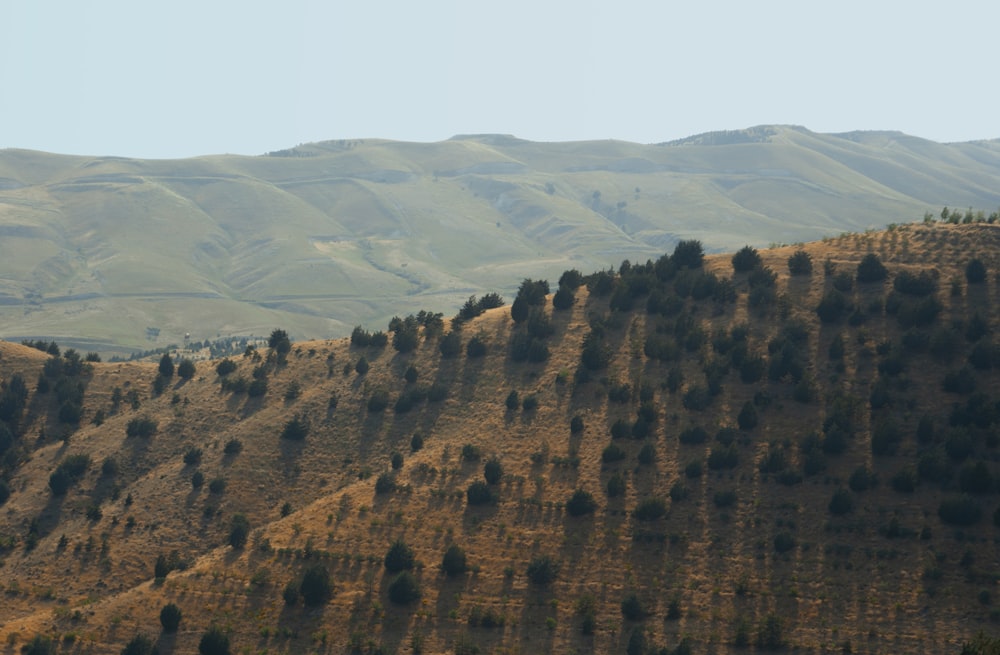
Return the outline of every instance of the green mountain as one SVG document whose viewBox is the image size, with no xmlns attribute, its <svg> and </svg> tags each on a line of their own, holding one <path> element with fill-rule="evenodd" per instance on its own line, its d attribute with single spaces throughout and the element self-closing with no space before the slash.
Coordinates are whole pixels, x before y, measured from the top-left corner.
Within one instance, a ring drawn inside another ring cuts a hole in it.
<svg viewBox="0 0 1000 655">
<path fill-rule="evenodd" d="M 495 290 L 509 294 L 524 277 L 550 277 L 572 267 L 586 271 L 659 256 L 681 239 L 699 238 L 708 250 L 735 250 L 744 244 L 791 243 L 912 220 L 943 205 L 992 208 L 1000 204 L 1000 140 L 945 145 L 889 131 L 818 135 L 798 127 L 779 126 L 701 135 L 657 146 L 620 142 L 536 143 L 498 135 L 460 136 L 441 143 L 407 143 L 373 140 L 322 142 L 256 157 L 212 156 L 177 161 L 65 156 L 20 150 L 0 150 L 0 337 L 54 338 L 89 350 L 142 349 L 232 335 L 263 334 L 280 325 L 297 338 L 343 336 L 356 324 L 383 324 L 401 305 L 451 313 L 470 295 Z"/>
</svg>

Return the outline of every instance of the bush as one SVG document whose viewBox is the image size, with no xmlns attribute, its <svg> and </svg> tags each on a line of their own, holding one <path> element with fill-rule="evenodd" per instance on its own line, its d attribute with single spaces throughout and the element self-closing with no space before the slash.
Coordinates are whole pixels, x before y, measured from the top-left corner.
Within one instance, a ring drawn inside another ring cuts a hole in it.
<svg viewBox="0 0 1000 655">
<path fill-rule="evenodd" d="M 410 447 L 412 452 L 416 452 L 422 449 L 424 441 L 423 437 L 419 433 L 415 433 L 411 438 L 410 443 Z"/>
<path fill-rule="evenodd" d="M 602 451 L 602 462 L 609 463 L 620 461 L 626 458 L 626 452 L 615 443 L 611 443 Z"/>
<path fill-rule="evenodd" d="M 268 382 L 266 377 L 257 377 L 247 386 L 247 393 L 249 397 L 255 398 L 264 396 L 266 394 L 268 386 Z"/>
<path fill-rule="evenodd" d="M 795 548 L 796 542 L 794 536 L 787 532 L 780 532 L 775 535 L 773 542 L 774 550 L 779 554 L 787 552 Z"/>
<path fill-rule="evenodd" d="M 803 250 L 798 250 L 788 258 L 788 268 L 791 275 L 795 276 L 806 275 L 810 275 L 812 271 L 812 259 L 810 255 Z"/>
<path fill-rule="evenodd" d="M 231 360 L 227 358 L 222 360 L 217 364 L 215 369 L 218 376 L 223 377 L 237 370 L 237 364 Z"/>
<path fill-rule="evenodd" d="M 555 560 L 548 556 L 536 556 L 529 562 L 526 573 L 531 583 L 540 586 L 546 586 L 557 579 L 560 568 L 560 564 Z"/>
<path fill-rule="evenodd" d="M 620 472 L 615 472 L 615 474 L 610 477 L 606 486 L 606 492 L 608 497 L 611 498 L 618 497 L 624 494 L 626 490 L 626 483 L 624 478 Z"/>
<path fill-rule="evenodd" d="M 593 513 L 597 509 L 597 504 L 592 494 L 585 490 L 577 488 L 566 503 L 566 510 L 570 516 L 577 517 Z"/>
<path fill-rule="evenodd" d="M 761 265 L 762 261 L 760 256 L 757 250 L 749 245 L 746 245 L 733 255 L 731 260 L 733 269 L 736 273 L 747 272 Z"/>
<path fill-rule="evenodd" d="M 469 485 L 466 492 L 468 505 L 472 506 L 476 506 L 495 503 L 497 499 L 495 494 L 486 482 L 482 481 L 475 481 Z"/>
<path fill-rule="evenodd" d="M 518 393 L 516 390 L 512 390 L 508 395 L 505 402 L 506 408 L 511 411 L 516 410 L 520 405 L 520 401 Z"/>
<path fill-rule="evenodd" d="M 153 655 L 158 652 L 153 641 L 142 634 L 138 634 L 121 650 L 121 655 Z"/>
<path fill-rule="evenodd" d="M 713 503 L 718 508 L 722 508 L 731 506 L 735 504 L 737 499 L 737 495 L 735 490 L 726 490 L 717 492 L 713 496 Z"/>
<path fill-rule="evenodd" d="M 977 284 L 982 283 L 986 280 L 987 272 L 986 266 L 978 258 L 974 258 L 967 263 L 965 269 L 965 275 L 966 279 L 969 284 Z"/>
<path fill-rule="evenodd" d="M 840 292 L 836 290 L 831 290 L 825 293 L 816 309 L 816 312 L 821 321 L 825 323 L 834 323 L 839 321 L 850 305 L 846 297 Z"/>
<path fill-rule="evenodd" d="M 857 279 L 859 283 L 866 283 L 879 282 L 886 279 L 888 272 L 878 256 L 870 252 L 862 259 L 857 268 Z"/>
<path fill-rule="evenodd" d="M 852 491 L 857 492 L 861 492 L 875 487 L 877 483 L 877 475 L 865 466 L 858 466 L 852 473 L 849 479 L 849 486 Z"/>
<path fill-rule="evenodd" d="M 940 503 L 938 513 L 940 519 L 946 523 L 961 526 L 970 526 L 980 522 L 982 515 L 982 510 L 978 503 L 969 496 L 964 495 L 945 499 Z"/>
<path fill-rule="evenodd" d="M 408 571 L 404 571 L 397 576 L 389 586 L 388 591 L 390 600 L 395 604 L 404 605 L 408 604 L 417 600 L 421 597 L 421 592 L 419 584 L 413 574 Z"/>
<path fill-rule="evenodd" d="M 196 372 L 196 367 L 194 362 L 190 359 L 184 358 L 186 359 L 182 359 L 177 369 L 177 373 L 179 377 L 185 380 L 189 380 L 193 378 Z"/>
<path fill-rule="evenodd" d="M 384 389 L 375 389 L 369 397 L 367 403 L 367 410 L 369 413 L 376 414 L 385 410 L 389 403 L 389 393 Z"/>
<path fill-rule="evenodd" d="M 467 569 L 466 555 L 463 549 L 455 544 L 451 544 L 446 550 L 442 559 L 441 570 L 449 577 L 453 577 L 464 574 Z"/>
<path fill-rule="evenodd" d="M 224 450 L 223 451 L 225 455 L 234 455 L 239 454 L 242 450 L 243 446 L 242 441 L 237 438 L 233 438 L 228 440 L 224 446 Z"/>
<path fill-rule="evenodd" d="M 663 517 L 666 513 L 667 508 L 665 502 L 662 498 L 654 497 L 647 497 L 638 503 L 633 513 L 634 518 L 640 521 L 652 521 Z"/>
<path fill-rule="evenodd" d="M 387 571 L 391 573 L 397 573 L 404 570 L 409 570 L 413 568 L 415 564 L 415 555 L 412 549 L 402 539 L 397 539 L 390 547 L 384 558 L 384 566 Z"/>
<path fill-rule="evenodd" d="M 848 490 L 841 488 L 834 492 L 828 507 L 829 512 L 836 516 L 844 515 L 853 509 L 853 498 Z"/>
<path fill-rule="evenodd" d="M 655 463 L 656 455 L 655 448 L 652 443 L 646 443 L 640 450 L 637 457 L 638 462 L 643 465 L 651 465 Z"/>
<path fill-rule="evenodd" d="M 332 596 L 333 590 L 328 570 L 322 565 L 314 564 L 305 570 L 299 589 L 301 595 L 306 606 L 314 607 L 326 604 Z"/>
<path fill-rule="evenodd" d="M 126 437 L 150 437 L 156 433 L 158 426 L 157 421 L 147 417 L 131 419 L 128 423 L 126 429 Z"/>
<path fill-rule="evenodd" d="M 752 402 L 746 401 L 738 414 L 737 421 L 738 427 L 742 430 L 747 431 L 752 430 L 757 427 L 759 420 L 756 408 Z"/>
<path fill-rule="evenodd" d="M 307 420 L 297 415 L 285 423 L 281 436 L 282 439 L 294 441 L 301 441 L 305 439 L 309 431 L 309 426 Z"/>
<path fill-rule="evenodd" d="M 164 633 L 175 633 L 178 629 L 182 619 L 183 615 L 181 611 L 177 605 L 173 603 L 169 603 L 161 608 L 159 616 L 162 629 Z"/>
<path fill-rule="evenodd" d="M 585 426 L 582 417 L 578 415 L 574 415 L 571 420 L 570 425 L 570 430 L 571 434 L 578 434 L 583 431 Z"/>
<path fill-rule="evenodd" d="M 243 548 L 246 544 L 250 530 L 250 525 L 246 516 L 241 513 L 235 513 L 232 518 L 228 542 L 231 547 L 238 550 Z"/>
<path fill-rule="evenodd" d="M 214 626 L 203 634 L 199 642 L 198 651 L 200 655 L 230 655 L 230 644 L 229 637 L 217 627 Z"/>
<path fill-rule="evenodd" d="M 375 485 L 375 493 L 379 495 L 393 492 L 396 488 L 395 476 L 389 472 L 383 472 L 377 477 Z"/>
<path fill-rule="evenodd" d="M 780 617 L 772 613 L 763 620 L 758 628 L 755 644 L 758 649 L 777 650 L 784 648 L 785 644 L 782 633 L 783 631 L 782 621 Z"/>
<path fill-rule="evenodd" d="M 480 358 L 486 355 L 487 351 L 487 342 L 479 336 L 473 336 L 468 343 L 466 347 L 466 353 L 469 358 Z"/>
<path fill-rule="evenodd" d="M 210 481 L 208 488 L 209 488 L 210 493 L 218 495 L 223 493 L 225 489 L 226 485 L 225 479 L 221 477 L 217 477 Z"/>
<path fill-rule="evenodd" d="M 647 617 L 649 613 L 646 609 L 636 593 L 632 592 L 621 601 L 621 613 L 625 619 L 633 621 L 640 621 Z"/>
</svg>

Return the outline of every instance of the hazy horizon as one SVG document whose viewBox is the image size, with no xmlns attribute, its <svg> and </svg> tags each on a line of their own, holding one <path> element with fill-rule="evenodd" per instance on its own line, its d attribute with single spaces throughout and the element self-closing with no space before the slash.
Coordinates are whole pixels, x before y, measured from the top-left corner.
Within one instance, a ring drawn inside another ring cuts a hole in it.
<svg viewBox="0 0 1000 655">
<path fill-rule="evenodd" d="M 6 3 L 0 10 L 0 148 L 21 148 L 66 154 L 174 158 L 226 153 L 255 155 L 313 141 L 371 138 L 433 143 L 460 134 L 496 133 L 549 142 L 611 139 L 654 144 L 705 132 L 790 123 L 821 133 L 892 130 L 943 143 L 1000 138 L 993 108 L 998 92 L 986 82 L 993 34 L 1000 8 L 977 2 L 952 2 L 944 10 L 894 2 L 813 7 L 777 0 L 749 5 L 724 0 L 680 7 L 641 1 L 616 3 L 552 1 L 540 4 L 519 0 L 499 6 L 436 0 L 418 5 L 392 0 L 356 5 L 295 1 L 276 6 L 260 2 L 142 4 L 113 0 L 82 4 L 56 0 Z"/>
</svg>

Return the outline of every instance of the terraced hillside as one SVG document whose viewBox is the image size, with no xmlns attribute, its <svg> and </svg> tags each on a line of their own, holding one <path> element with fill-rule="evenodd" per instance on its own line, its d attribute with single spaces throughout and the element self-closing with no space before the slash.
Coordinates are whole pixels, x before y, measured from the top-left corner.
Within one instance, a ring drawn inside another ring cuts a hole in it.
<svg viewBox="0 0 1000 655">
<path fill-rule="evenodd" d="M 547 284 L 532 278 L 499 309 L 474 300 L 461 310 L 461 326 L 412 307 L 386 331 L 357 329 L 352 340 L 287 342 L 279 329 L 270 345 L 221 362 L 103 363 L 8 343 L 0 345 L 5 501 L 0 510 L 4 602 L 0 607 L 0 649 L 53 646 L 59 653 L 116 653 L 144 634 L 164 653 L 195 653 L 207 635 L 228 640 L 230 652 L 280 653 L 665 652 L 955 652 L 980 630 L 996 634 L 1000 396 L 997 299 L 1000 227 L 932 223 L 857 234 L 791 247 L 705 256 L 696 242 L 682 241 L 669 256 L 580 277 L 572 269 Z M 164 632 L 159 616 L 168 605 L 181 611 L 177 632 Z"/>
</svg>

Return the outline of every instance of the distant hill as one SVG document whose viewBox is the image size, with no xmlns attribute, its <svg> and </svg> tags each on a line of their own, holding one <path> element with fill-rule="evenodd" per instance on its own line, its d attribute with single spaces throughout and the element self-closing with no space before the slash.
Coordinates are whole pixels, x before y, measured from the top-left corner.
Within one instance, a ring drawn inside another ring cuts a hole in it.
<svg viewBox="0 0 1000 655">
<path fill-rule="evenodd" d="M 1000 226 L 932 223 L 852 234 L 794 246 L 709 255 L 687 240 L 649 264 L 624 264 L 580 277 L 571 272 L 527 284 L 506 306 L 467 314 L 461 327 L 417 314 L 419 305 L 398 306 L 390 335 L 371 324 L 349 339 L 288 342 L 278 330 L 266 344 L 223 361 L 96 363 L 50 343 L 0 345 L 0 641 L 11 654 L 34 642 L 35 652 L 118 653 L 139 634 L 167 653 L 194 653 L 205 634 L 228 638 L 231 653 L 744 653 L 956 653 L 978 633 L 997 635 L 1000 519 Z M 163 631 L 160 611 L 173 605 L 182 614 L 177 632 Z"/>
<path fill-rule="evenodd" d="M 345 336 L 355 324 L 386 321 L 401 303 L 450 313 L 470 295 L 494 290 L 509 294 L 524 277 L 548 277 L 570 267 L 591 270 L 657 256 L 683 238 L 700 239 L 709 251 L 734 250 L 745 244 L 791 243 L 914 220 L 943 206 L 986 208 L 1000 207 L 1000 141 L 941 144 L 889 131 L 818 135 L 800 127 L 768 126 L 706 134 L 659 146 L 619 142 L 536 143 L 500 135 L 468 135 L 435 144 L 371 140 L 320 142 L 256 157 L 215 156 L 173 161 L 64 156 L 21 150 L 0 150 L 0 335 L 9 338 L 57 338 L 90 350 L 144 350 L 182 342 L 188 332 L 195 341 L 247 334 L 265 335 L 276 325 L 298 337 Z"/>
</svg>

